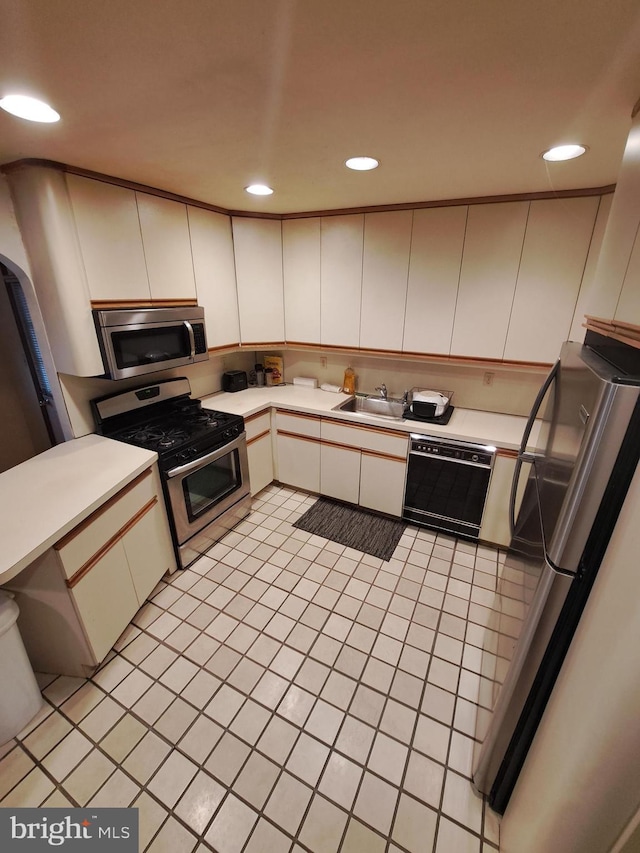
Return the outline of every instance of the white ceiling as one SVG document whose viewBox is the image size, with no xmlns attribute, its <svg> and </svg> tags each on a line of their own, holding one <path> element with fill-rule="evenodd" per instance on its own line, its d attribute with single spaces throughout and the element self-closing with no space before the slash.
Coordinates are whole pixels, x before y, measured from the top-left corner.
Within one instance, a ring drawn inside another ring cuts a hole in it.
<svg viewBox="0 0 640 853">
<path fill-rule="evenodd" d="M 1 0 L 0 96 L 16 90 L 48 100 L 63 116 L 58 125 L 36 125 L 0 112 L 0 164 L 23 158 L 45 158 L 143 183 L 231 209 L 279 213 L 602 186 L 615 182 L 635 102 L 640 98 L 640 4 L 635 0 L 275 0 Z M 563 164 L 546 164 L 538 157 L 545 148 L 568 141 L 586 142 L 590 149 L 586 157 Z M 382 163 L 374 173 L 352 173 L 343 164 L 348 155 L 375 155 Z M 256 180 L 271 184 L 276 193 L 268 199 L 252 199 L 242 188 Z"/>
</svg>

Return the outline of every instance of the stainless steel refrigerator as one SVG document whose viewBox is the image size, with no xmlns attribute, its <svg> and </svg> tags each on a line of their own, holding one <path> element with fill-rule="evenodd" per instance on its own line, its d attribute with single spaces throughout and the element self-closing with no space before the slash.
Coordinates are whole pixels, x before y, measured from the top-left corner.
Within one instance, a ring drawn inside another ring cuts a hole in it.
<svg viewBox="0 0 640 853">
<path fill-rule="evenodd" d="M 567 342 L 538 395 L 526 425 L 516 465 L 510 505 L 512 540 L 498 585 L 495 603 L 488 624 L 483 652 L 480 705 L 493 710 L 477 736 L 473 778 L 476 788 L 487 795 L 491 806 L 501 814 L 505 810 L 577 626 L 640 456 L 640 350 L 588 331 L 584 345 Z"/>
</svg>

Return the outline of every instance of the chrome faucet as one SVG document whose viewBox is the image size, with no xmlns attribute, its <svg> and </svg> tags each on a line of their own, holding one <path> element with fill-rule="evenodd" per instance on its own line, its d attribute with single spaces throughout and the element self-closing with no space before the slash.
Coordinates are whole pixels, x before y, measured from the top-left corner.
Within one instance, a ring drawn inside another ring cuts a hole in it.
<svg viewBox="0 0 640 853">
<path fill-rule="evenodd" d="M 385 384 L 384 383 L 380 386 L 378 386 L 374 389 L 379 392 L 382 399 L 387 399 L 387 389 Z"/>
</svg>

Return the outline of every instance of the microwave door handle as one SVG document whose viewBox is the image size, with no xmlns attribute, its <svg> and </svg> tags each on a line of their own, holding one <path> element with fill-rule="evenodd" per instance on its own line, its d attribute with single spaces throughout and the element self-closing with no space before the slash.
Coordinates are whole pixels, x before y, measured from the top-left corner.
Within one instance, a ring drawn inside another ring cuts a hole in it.
<svg viewBox="0 0 640 853">
<path fill-rule="evenodd" d="M 192 360 L 195 356 L 195 351 L 196 347 L 195 342 L 195 338 L 192 325 L 189 321 L 185 320 L 183 322 L 187 330 L 189 336 L 190 348 L 190 357 Z"/>
<path fill-rule="evenodd" d="M 513 538 L 515 530 L 515 505 L 521 470 L 523 462 L 535 463 L 538 454 L 530 453 L 526 451 L 531 432 L 544 398 L 550 386 L 557 376 L 561 360 L 557 360 L 539 390 L 526 423 L 517 458 L 511 486 L 508 515 L 511 535 Z"/>
</svg>

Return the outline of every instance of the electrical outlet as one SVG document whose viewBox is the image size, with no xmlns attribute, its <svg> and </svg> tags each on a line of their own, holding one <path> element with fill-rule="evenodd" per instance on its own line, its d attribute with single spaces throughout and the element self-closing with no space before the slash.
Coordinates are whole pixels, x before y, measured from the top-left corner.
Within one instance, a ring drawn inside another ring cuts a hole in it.
<svg viewBox="0 0 640 853">
<path fill-rule="evenodd" d="M 494 377 L 494 373 L 492 372 L 485 372 L 484 375 L 483 380 L 483 384 L 486 386 L 491 386 L 493 383 Z"/>
<path fill-rule="evenodd" d="M 326 368 L 327 366 L 327 357 L 322 356 L 320 359 L 320 364 L 322 368 Z"/>
</svg>

